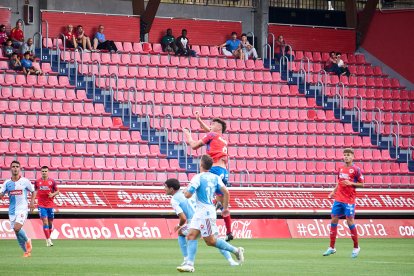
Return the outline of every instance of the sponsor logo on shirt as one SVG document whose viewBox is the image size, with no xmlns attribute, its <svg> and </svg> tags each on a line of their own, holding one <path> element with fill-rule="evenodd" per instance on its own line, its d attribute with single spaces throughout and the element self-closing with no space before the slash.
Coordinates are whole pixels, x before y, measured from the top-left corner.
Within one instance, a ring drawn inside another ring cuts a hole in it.
<svg viewBox="0 0 414 276">
<path fill-rule="evenodd" d="M 14 191 L 10 191 L 10 195 L 16 196 L 17 195 L 22 195 L 23 193 L 23 191 L 21 190 L 12 190 Z"/>
<path fill-rule="evenodd" d="M 339 178 L 347 180 L 348 179 L 350 179 L 349 174 L 344 173 L 340 173 L 339 176 Z"/>
<path fill-rule="evenodd" d="M 47 186 L 41 186 L 40 185 L 39 190 L 49 190 L 49 187 Z"/>
</svg>

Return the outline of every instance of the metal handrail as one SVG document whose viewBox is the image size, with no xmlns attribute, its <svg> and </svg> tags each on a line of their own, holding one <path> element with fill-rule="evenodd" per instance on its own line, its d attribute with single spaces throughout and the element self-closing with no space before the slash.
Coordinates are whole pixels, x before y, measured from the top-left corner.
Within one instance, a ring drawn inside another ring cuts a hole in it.
<svg viewBox="0 0 414 276">
<path fill-rule="evenodd" d="M 381 129 L 381 127 L 379 121 L 378 121 L 374 119 L 373 119 L 370 124 L 369 135 L 370 139 L 372 135 L 372 130 L 373 128 L 375 132 L 375 126 L 377 126 L 376 135 L 376 139 L 377 137 L 376 142 L 377 140 L 376 144 L 378 147 L 379 143 L 379 137 Z"/>
<path fill-rule="evenodd" d="M 323 69 L 319 71 L 318 74 L 318 80 L 317 78 L 318 82 L 320 79 L 325 85 L 326 87 L 328 78 L 328 73 Z M 321 74 L 322 73 L 323 73 L 325 77 L 325 81 L 324 82 Z"/>
<path fill-rule="evenodd" d="M 308 60 L 307 61 L 307 71 L 306 69 L 308 76 L 310 72 L 310 59 L 308 57 L 304 56 L 301 60 L 300 63 L 300 67 L 301 69 L 305 69 L 304 66 L 304 59 Z"/>
<path fill-rule="evenodd" d="M 410 156 L 410 161 L 413 159 L 413 157 L 412 159 L 413 154 L 412 152 L 414 151 L 414 147 L 413 146 L 409 146 L 407 152 L 407 159 L 406 161 L 408 165 L 409 159 Z"/>
<path fill-rule="evenodd" d="M 339 104 L 340 116 L 340 120 L 342 120 L 343 116 L 343 99 L 341 95 L 337 92 L 336 92 L 333 98 L 336 101 L 339 97 Z M 333 112 L 335 111 L 335 106 L 334 104 L 332 108 Z"/>
<path fill-rule="evenodd" d="M 301 68 L 298 73 L 301 74 L 299 75 L 301 76 L 297 78 L 297 86 L 299 87 L 300 78 L 302 78 L 302 74 L 304 77 L 304 91 L 306 95 L 307 88 L 306 90 L 307 86 L 307 74 L 305 70 Z M 316 97 L 316 92 L 315 94 L 315 99 Z M 303 71 L 303 74 L 302 73 Z"/>
<path fill-rule="evenodd" d="M 249 183 L 250 178 L 250 174 L 248 170 L 246 169 L 245 169 L 241 171 L 240 176 L 240 184 L 241 184 L 240 186 L 242 187 L 242 184 L 247 183 Z M 245 175 L 244 180 L 245 180 L 243 183 L 242 179 L 241 175 L 243 175 L 241 174 Z"/>
<path fill-rule="evenodd" d="M 40 48 L 40 62 L 42 61 L 43 57 L 42 53 L 43 53 L 42 41 L 43 37 L 41 33 L 39 32 L 37 32 L 33 34 L 32 41 L 33 39 L 33 44 L 35 47 L 36 49 L 35 37 L 38 35 L 40 39 L 39 48 Z M 24 54 L 23 52 L 22 54 Z"/>
<path fill-rule="evenodd" d="M 325 105 L 325 101 L 326 93 L 325 84 L 323 82 L 319 81 L 317 83 L 318 91 L 320 86 L 321 88 L 322 104 L 323 108 Z M 316 92 L 315 94 L 315 99 L 316 97 Z"/>
<path fill-rule="evenodd" d="M 372 110 L 372 118 L 376 119 L 375 118 L 374 113 L 377 109 L 379 113 L 379 121 L 378 119 L 381 129 L 380 127 L 380 132 L 382 128 L 382 110 L 380 108 L 376 107 Z"/>
<path fill-rule="evenodd" d="M 391 124 L 391 132 L 395 133 L 394 130 L 394 122 L 395 122 L 397 129 L 397 134 L 396 132 L 397 138 L 397 142 L 396 140 L 397 145 L 399 145 L 400 135 L 400 125 L 398 121 L 392 121 Z"/>
<path fill-rule="evenodd" d="M 114 73 L 112 73 L 109 77 L 109 86 L 112 87 L 111 84 L 112 77 L 116 78 L 115 79 L 116 92 L 115 96 L 117 97 L 117 100 L 119 100 L 118 97 L 118 75 L 117 75 Z M 111 98 L 111 114 L 113 114 L 114 97 L 114 94 Z"/>
<path fill-rule="evenodd" d="M 292 58 L 293 50 L 292 46 L 289 44 L 287 44 L 284 46 L 289 48 L 290 55 L 289 53 L 289 61 L 292 63 L 293 62 Z"/>
<path fill-rule="evenodd" d="M 131 103 L 131 101 L 130 92 L 133 92 L 134 94 L 133 96 L 135 103 L 134 102 L 135 112 L 137 112 L 137 91 L 136 87 L 130 87 L 128 90 L 128 101 Z M 132 104 L 131 104 L 130 109 L 130 115 L 129 113 L 130 117 L 129 119 L 130 125 L 130 129 L 132 125 Z"/>
<path fill-rule="evenodd" d="M 264 54 L 263 57 L 264 59 L 268 59 L 269 65 L 269 69 L 271 69 L 272 54 L 272 50 L 269 44 L 265 44 L 263 47 L 263 49 L 267 48 L 265 49 L 263 53 Z M 268 55 L 269 53 L 269 57 Z"/>
<path fill-rule="evenodd" d="M 78 64 L 76 59 L 70 59 L 68 65 L 68 77 L 70 81 L 71 73 L 70 74 L 71 66 L 71 62 L 73 61 L 75 72 L 75 89 L 77 86 L 78 70 Z"/>
<path fill-rule="evenodd" d="M 152 140 L 150 138 L 150 119 L 149 115 L 145 115 L 145 119 L 148 121 L 149 125 L 147 127 L 147 131 L 148 141 Z M 140 131 L 142 134 L 142 119 L 141 122 L 141 126 Z"/>
<path fill-rule="evenodd" d="M 391 132 L 389 136 L 390 137 L 395 136 L 396 140 L 396 159 L 398 159 L 398 152 L 399 144 L 398 146 L 399 139 L 399 135 L 398 135 L 393 132 Z M 390 153 L 390 141 L 388 141 L 388 150 Z M 392 139 L 391 144 L 393 141 Z"/>
<path fill-rule="evenodd" d="M 128 94 L 128 98 L 127 103 L 122 103 L 122 120 L 124 123 L 125 115 L 125 105 L 127 105 L 129 109 L 129 116 L 131 113 L 131 101 L 129 96 L 129 92 Z"/>
<path fill-rule="evenodd" d="M 161 127 L 159 131 L 161 132 L 159 133 L 164 133 L 164 134 L 166 138 L 166 154 L 168 158 L 169 155 L 169 144 L 168 140 L 169 136 L 169 130 L 167 128 L 163 127 Z M 159 135 L 158 143 L 160 150 L 161 148 L 161 135 Z"/>
<path fill-rule="evenodd" d="M 272 36 L 272 46 L 271 50 L 272 48 L 271 58 L 274 58 L 275 50 L 275 35 L 272 33 L 268 33 L 266 41 L 267 40 L 268 42 L 269 35 Z"/>
<path fill-rule="evenodd" d="M 98 66 L 98 83 L 100 83 L 101 79 L 101 72 L 100 67 L 101 69 L 101 63 L 97 60 L 93 60 L 93 62 L 92 60 L 90 64 L 91 68 L 91 71 L 90 71 L 92 75 L 94 75 L 93 72 L 93 65 L 96 63 Z"/>
<path fill-rule="evenodd" d="M 250 31 L 251 32 L 247 32 L 246 35 L 247 37 L 250 33 L 252 37 L 253 48 L 254 46 L 255 48 L 255 36 L 254 32 Z"/>
<path fill-rule="evenodd" d="M 180 143 L 182 145 L 184 158 L 185 158 L 185 165 L 187 171 L 188 163 L 188 146 L 184 140 Z M 178 161 L 180 161 L 180 150 L 178 150 L 178 155 L 177 153 Z"/>
<path fill-rule="evenodd" d="M 279 63 L 279 72 L 282 77 L 282 62 L 284 65 L 284 61 L 286 60 L 287 68 L 287 80 L 289 83 L 289 58 L 288 60 L 287 56 L 284 55 L 280 58 Z"/>
<path fill-rule="evenodd" d="M 171 132 L 172 137 L 170 138 L 173 138 L 174 131 L 173 127 L 173 123 L 174 119 L 172 115 L 173 114 L 166 114 L 163 119 L 163 124 L 162 128 L 167 129 L 166 125 L 166 121 L 169 119 L 170 122 Z M 168 132 L 166 137 L 167 149 L 167 157 L 168 155 L 168 147 L 169 139 L 169 135 L 168 135 L 169 133 Z"/>
<path fill-rule="evenodd" d="M 361 109 L 356 106 L 355 105 L 352 109 L 353 113 L 355 109 L 356 111 L 357 109 L 358 119 L 358 132 L 360 132 L 361 128 Z M 353 114 L 351 114 L 351 126 L 353 126 Z"/>
<path fill-rule="evenodd" d="M 60 74 L 60 59 L 61 59 L 60 55 L 61 53 L 59 45 L 59 37 L 62 36 L 63 38 L 63 52 L 65 55 L 66 49 L 66 38 L 64 34 L 62 33 L 60 33 L 56 38 L 56 48 L 58 56 L 57 60 L 58 64 L 58 71 Z M 52 64 L 52 58 L 51 60 L 51 66 Z M 74 57 L 75 59 L 77 58 L 75 57 Z"/>
<path fill-rule="evenodd" d="M 48 44 L 49 32 L 49 25 L 47 20 L 41 20 L 41 27 L 40 29 L 43 36 L 43 23 L 46 23 L 46 48 L 48 48 Z"/>
<path fill-rule="evenodd" d="M 363 107 L 362 103 L 363 101 L 363 97 L 360 95 L 356 95 L 355 97 L 354 95 L 353 102 L 354 106 L 358 106 L 357 99 L 358 97 L 359 99 L 359 101 L 360 105 L 359 107 L 362 111 Z"/>
<path fill-rule="evenodd" d="M 145 108 L 145 112 L 144 114 L 149 116 L 148 113 L 149 115 L 148 111 L 148 107 L 150 104 L 152 108 L 153 120 L 153 124 L 155 124 L 155 105 L 153 101 L 147 101 L 144 106 Z M 141 123 L 141 127 L 142 129 L 142 125 Z"/>
</svg>

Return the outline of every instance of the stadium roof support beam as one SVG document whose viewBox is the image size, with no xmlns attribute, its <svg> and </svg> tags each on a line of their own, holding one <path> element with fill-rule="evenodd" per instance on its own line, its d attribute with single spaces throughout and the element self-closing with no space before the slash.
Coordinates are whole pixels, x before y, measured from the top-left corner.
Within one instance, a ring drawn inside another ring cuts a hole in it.
<svg viewBox="0 0 414 276">
<path fill-rule="evenodd" d="M 370 24 L 374 16 L 379 0 L 368 0 L 365 5 L 364 9 L 360 12 L 358 16 L 357 37 L 357 42 L 358 46 L 363 44 L 363 42 L 365 38 Z"/>
<path fill-rule="evenodd" d="M 354 30 L 357 26 L 357 0 L 347 0 L 346 2 L 345 0 L 346 19 L 346 23 L 348 28 L 354 28 Z"/>
<path fill-rule="evenodd" d="M 145 5 L 144 0 L 132 0 L 133 10 L 134 15 L 138 15 L 141 16 L 141 37 L 150 31 L 152 24 L 154 20 L 160 4 L 161 0 L 149 0 L 145 8 Z"/>
</svg>

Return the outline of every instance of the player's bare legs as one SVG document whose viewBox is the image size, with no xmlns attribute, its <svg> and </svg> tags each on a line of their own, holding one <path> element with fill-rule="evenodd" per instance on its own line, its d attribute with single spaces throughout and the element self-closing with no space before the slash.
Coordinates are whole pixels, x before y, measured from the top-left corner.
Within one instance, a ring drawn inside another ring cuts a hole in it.
<svg viewBox="0 0 414 276">
<path fill-rule="evenodd" d="M 358 255 L 360 251 L 360 248 L 358 242 L 358 234 L 356 228 L 355 222 L 354 221 L 354 217 L 347 217 L 347 223 L 351 233 L 351 237 L 353 241 L 354 247 L 353 246 L 353 251 L 351 256 L 352 258 L 356 258 Z"/>
<path fill-rule="evenodd" d="M 24 230 L 22 229 L 23 225 L 19 223 L 16 222 L 14 225 L 13 230 L 15 231 L 16 237 L 20 247 L 21 247 L 24 252 L 24 257 L 30 257 L 32 249 L 32 246 L 30 238 L 29 240 Z"/>
</svg>

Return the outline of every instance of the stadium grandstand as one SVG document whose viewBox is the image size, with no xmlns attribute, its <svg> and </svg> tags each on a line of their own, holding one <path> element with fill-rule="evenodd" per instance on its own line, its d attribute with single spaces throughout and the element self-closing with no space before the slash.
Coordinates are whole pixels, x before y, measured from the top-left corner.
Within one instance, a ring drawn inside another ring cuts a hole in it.
<svg viewBox="0 0 414 276">
<path fill-rule="evenodd" d="M 356 162 L 364 174 L 364 188 L 358 192 L 357 212 L 365 219 L 373 217 L 389 222 L 389 228 L 403 221 L 413 228 L 414 189 L 414 100 L 413 39 L 406 31 L 414 22 L 413 1 L 367 0 L 300 1 L 280 0 L 137 0 L 83 1 L 44 0 L 16 1 L 0 1 L 0 24 L 4 24 L 8 35 L 19 22 L 24 36 L 23 43 L 33 38 L 33 73 L 29 74 L 12 67 L 6 52 L 6 40 L 0 55 L 0 179 L 10 179 L 10 164 L 14 159 L 20 162 L 23 176 L 34 181 L 41 177 L 41 168 L 47 165 L 61 192 L 56 198 L 56 238 L 68 239 L 85 238 L 63 231 L 64 219 L 70 222 L 82 215 L 88 217 L 92 226 L 108 223 L 113 235 L 106 237 L 104 232 L 87 238 L 138 238 L 138 233 L 119 232 L 111 218 L 131 218 L 131 223 L 155 225 L 161 229 L 172 229 L 175 219 L 163 189 L 166 179 L 176 178 L 185 186 L 199 171 L 200 159 L 207 149 L 190 149 L 182 130 L 189 129 L 195 141 L 205 136 L 196 119 L 198 113 L 205 122 L 217 117 L 227 122 L 227 130 L 223 135 L 228 142 L 228 164 L 231 213 L 235 217 L 236 239 L 256 237 L 262 238 L 313 237 L 299 233 L 296 224 L 315 220 L 315 225 L 329 224 L 328 220 L 317 222 L 316 218 L 328 218 L 332 202 L 326 197 L 336 185 L 344 148 L 353 148 Z M 224 55 L 219 45 L 231 38 L 232 32 L 245 33 L 251 45 L 256 48 L 259 58 L 241 59 Z M 193 55 L 179 55 L 165 51 L 162 41 L 168 27 L 176 38 L 186 28 Z M 74 48 L 66 32 L 69 25 L 81 25 L 92 46 Z M 284 218 L 286 233 L 278 235 L 259 230 L 265 218 L 270 219 Z M 94 49 L 93 40 L 100 25 L 105 27 L 105 37 L 115 42 L 116 50 Z M 240 230 L 245 217 L 255 221 L 251 225 L 258 234 L 250 235 Z M 160 235 L 143 236 L 153 238 L 176 238 L 171 231 L 161 230 Z M 8 203 L 0 200 L 0 217 L 6 220 Z M 32 228 L 32 237 L 43 238 L 41 229 Z M 332 69 L 332 51 L 339 65 Z M 5 228 L 0 226 L 0 233 L 7 237 Z M 15 47 L 18 56 L 25 54 Z"/>
</svg>

